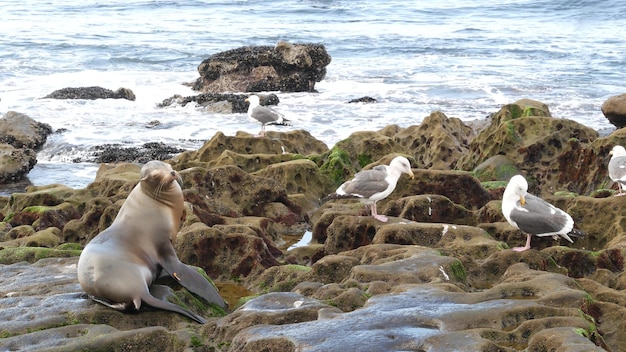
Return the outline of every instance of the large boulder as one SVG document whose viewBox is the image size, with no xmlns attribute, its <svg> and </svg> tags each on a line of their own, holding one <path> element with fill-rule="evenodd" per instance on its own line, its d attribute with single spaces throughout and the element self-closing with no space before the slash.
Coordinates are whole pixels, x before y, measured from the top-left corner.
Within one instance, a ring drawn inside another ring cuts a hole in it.
<svg viewBox="0 0 626 352">
<path fill-rule="evenodd" d="M 46 141 L 48 136 L 53 132 L 51 127 L 47 124 L 38 122 L 26 115 L 15 111 L 8 111 L 0 120 L 0 142 L 11 145 L 16 148 L 28 148 L 36 150 L 40 149 Z"/>
<path fill-rule="evenodd" d="M 219 93 L 224 92 L 251 92 L 272 91 L 295 92 L 315 92 L 315 83 L 321 81 L 326 75 L 326 66 L 332 61 L 324 46 L 320 44 L 293 44 L 281 41 L 274 46 L 259 46 L 243 47 L 215 54 L 206 59 L 199 65 L 198 70 L 200 76 L 193 85 L 194 89 L 203 92 Z"/>
<path fill-rule="evenodd" d="M 401 145 L 405 146 L 411 155 L 413 155 L 418 165 L 423 165 L 423 168 L 443 170 L 454 169 L 458 159 L 469 151 L 469 143 L 475 136 L 473 129 L 465 124 L 458 118 L 448 118 L 442 111 L 436 111 L 424 118 L 421 124 L 408 127 L 399 131 L 394 137 Z"/>
<path fill-rule="evenodd" d="M 35 166 L 37 161 L 35 152 L 31 149 L 18 149 L 8 144 L 4 144 L 0 143 L 0 184 L 15 182 L 21 180 Z"/>
<path fill-rule="evenodd" d="M 52 128 L 47 124 L 38 122 L 24 114 L 13 111 L 9 111 L 0 120 L 0 184 L 5 183 L 19 181 L 33 168 L 36 163 L 36 151 L 40 149 L 46 141 L 48 136 L 52 133 Z"/>
<path fill-rule="evenodd" d="M 622 94 L 615 96 L 610 97 L 601 105 L 601 110 L 604 115 L 609 121 L 611 123 L 617 127 L 618 129 L 626 126 L 626 94 Z"/>
<path fill-rule="evenodd" d="M 579 145 L 586 145 L 598 138 L 598 133 L 594 130 L 571 120 L 554 118 L 545 104 L 530 99 L 523 99 L 514 103 L 503 106 L 500 111 L 491 116 L 491 124 L 477 135 L 470 143 L 469 152 L 459 158 L 456 167 L 463 170 L 471 171 L 490 158 L 499 155 L 504 155 L 519 169 L 524 171 L 525 175 L 539 186 L 540 193 L 545 194 L 565 189 L 573 191 L 578 191 L 576 180 L 572 180 L 571 184 L 563 184 L 562 179 L 561 160 L 575 167 L 576 163 L 569 159 L 561 157 L 568 152 L 568 148 L 575 148 Z"/>
</svg>

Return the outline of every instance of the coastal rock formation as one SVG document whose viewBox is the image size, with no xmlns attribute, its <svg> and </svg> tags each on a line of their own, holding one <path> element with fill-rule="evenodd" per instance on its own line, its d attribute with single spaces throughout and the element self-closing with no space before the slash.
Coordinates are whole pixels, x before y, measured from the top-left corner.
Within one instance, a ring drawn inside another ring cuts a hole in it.
<svg viewBox="0 0 626 352">
<path fill-rule="evenodd" d="M 402 128 L 392 125 L 377 131 L 356 132 L 330 149 L 305 131 L 268 132 L 268 138 L 256 138 L 244 132 L 231 137 L 218 133 L 198 150 L 184 152 L 168 161 L 181 174 L 187 210 L 174 245 L 180 260 L 203 269 L 213 279 L 232 309 L 226 316 L 169 281 L 162 295 L 183 303 L 209 319 L 206 325 L 198 325 L 177 314 L 142 308 L 140 313 L 122 313 L 84 299 L 76 278 L 76 258 L 85 244 L 112 222 L 127 195 L 140 178 L 138 164 L 102 165 L 93 184 L 78 190 L 59 185 L 36 187 L 0 199 L 0 332 L 3 349 L 39 348 L 53 351 L 101 348 L 114 351 L 138 349 L 153 351 L 274 351 L 355 350 L 354 336 L 359 335 L 359 345 L 375 350 L 578 351 L 625 351 L 626 316 L 626 230 L 620 197 L 610 197 L 616 191 L 606 173 L 606 156 L 612 144 L 626 144 L 626 131 L 618 130 L 603 138 L 574 122 L 549 116 L 549 109 L 540 102 L 524 100 L 504 106 L 478 134 L 460 121 L 435 111 L 421 125 Z M 534 237 L 531 250 L 519 253 L 509 249 L 525 242 L 525 236 L 508 224 L 500 211 L 502 192 L 511 173 L 520 173 L 532 180 L 529 190 L 569 213 L 586 236 L 571 242 Z M 347 199 L 319 201 L 357 171 L 387 163 L 398 154 L 410 158 L 416 179 L 401 178 L 393 194 L 378 203 L 378 212 L 390 218 L 385 224 L 370 217 L 360 201 Z"/>
<path fill-rule="evenodd" d="M 0 183 L 14 182 L 21 179 L 33 168 L 37 161 L 36 156 L 36 151 L 40 149 L 52 132 L 51 126 L 36 121 L 24 114 L 12 111 L 8 111 L 0 120 Z"/>
<path fill-rule="evenodd" d="M 322 44 L 293 44 L 280 40 L 275 46 L 253 46 L 234 49 L 212 55 L 201 63 L 198 67 L 199 77 L 192 85 L 194 89 L 203 92 L 217 93 L 230 92 L 252 92 L 271 91 L 294 92 L 315 92 L 315 83 L 320 81 L 325 77 L 326 67 L 332 60 Z"/>
<path fill-rule="evenodd" d="M 615 96 L 610 97 L 601 105 L 601 110 L 605 117 L 614 125 L 619 129 L 626 126 L 626 94 L 622 94 Z"/>
<path fill-rule="evenodd" d="M 186 150 L 180 148 L 169 146 L 161 142 L 151 142 L 145 143 L 140 147 L 124 147 L 118 144 L 114 145 L 110 144 L 100 145 L 93 147 L 89 152 L 91 155 L 72 160 L 76 162 L 109 163 L 114 162 L 128 162 L 145 163 L 151 160 L 167 160 Z"/>
<path fill-rule="evenodd" d="M 590 168 L 599 169 L 603 162 L 603 155 L 599 155 L 592 149 L 584 152 L 581 147 L 590 144 L 600 137 L 596 131 L 574 121 L 552 117 L 547 106 L 542 103 L 525 99 L 503 106 L 501 110 L 490 117 L 492 123 L 470 142 L 469 151 L 459 158 L 456 165 L 457 169 L 471 171 L 490 158 L 499 155 L 506 157 L 518 169 L 525 171 L 525 176 L 536 185 L 541 194 L 548 194 L 564 189 L 578 193 L 589 193 L 598 186 L 597 180 L 589 179 L 597 175 L 588 175 L 580 171 L 569 173 L 563 168 Z"/>
<path fill-rule="evenodd" d="M 131 89 L 125 88 L 118 88 L 116 91 L 96 86 L 90 87 L 70 87 L 57 90 L 45 96 L 44 99 L 48 98 L 51 99 L 84 99 L 88 100 L 103 99 L 126 99 L 132 101 L 136 99 L 135 95 Z"/>
<path fill-rule="evenodd" d="M 250 103 L 244 102 L 249 95 L 239 94 L 203 93 L 195 96 L 191 96 L 183 97 L 179 95 L 174 96 L 165 100 L 159 104 L 159 107 L 165 107 L 177 104 L 183 106 L 193 102 L 206 109 L 207 111 L 215 113 L 245 113 Z M 277 105 L 279 102 L 279 97 L 275 94 L 272 93 L 267 95 L 259 95 L 260 99 L 260 105 L 264 106 L 273 105 Z"/>
</svg>

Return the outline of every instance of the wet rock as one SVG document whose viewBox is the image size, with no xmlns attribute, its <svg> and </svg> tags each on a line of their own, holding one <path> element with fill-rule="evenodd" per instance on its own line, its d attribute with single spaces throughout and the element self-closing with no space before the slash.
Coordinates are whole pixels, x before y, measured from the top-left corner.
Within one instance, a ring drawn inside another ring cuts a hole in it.
<svg viewBox="0 0 626 352">
<path fill-rule="evenodd" d="M 287 351 L 294 350 L 291 346 L 313 346 L 317 349 L 330 350 L 340 349 L 350 351 L 355 350 L 354 337 L 358 333 L 360 346 L 366 346 L 374 350 L 412 350 L 427 349 L 431 351 L 470 350 L 518 350 L 522 349 L 539 350 L 546 342 L 545 338 L 576 346 L 578 350 L 603 351 L 600 347 L 580 335 L 572 334 L 572 327 L 587 332 L 592 322 L 578 314 L 581 302 L 585 295 L 584 291 L 578 290 L 575 283 L 558 274 L 546 274 L 528 269 L 522 263 L 508 271 L 501 283 L 507 294 L 503 298 L 501 288 L 490 289 L 479 293 L 467 293 L 454 289 L 447 285 L 399 285 L 391 294 L 382 294 L 369 299 L 363 308 L 344 313 L 320 309 L 318 319 L 304 319 L 296 323 L 267 323 L 248 327 L 233 337 L 231 350 L 250 351 L 261 346 L 280 346 Z M 284 309 L 290 310 L 292 302 L 273 301 L 273 306 L 263 308 L 268 315 Z M 237 313 L 239 319 L 246 315 L 255 316 L 264 313 L 256 310 L 249 312 L 243 306 Z M 547 327 L 551 329 L 552 335 L 543 333 Z M 555 345 L 560 342 L 548 342 Z"/>
<path fill-rule="evenodd" d="M 511 159 L 503 155 L 498 154 L 491 157 L 475 167 L 473 170 L 474 175 L 482 182 L 491 181 L 505 181 L 507 184 L 510 178 L 518 174 L 522 174 L 522 172 Z"/>
<path fill-rule="evenodd" d="M 609 121 L 610 123 L 614 125 L 619 129 L 626 126 L 626 94 L 622 94 L 615 96 L 610 97 L 601 105 L 601 110 L 604 115 Z"/>
<path fill-rule="evenodd" d="M 14 182 L 22 180 L 27 173 L 33 168 L 37 161 L 36 156 L 36 152 L 45 142 L 52 131 L 50 126 L 36 121 L 26 115 L 13 111 L 9 111 L 0 120 L 0 184 Z"/>
<path fill-rule="evenodd" d="M 247 173 L 235 166 L 226 166 L 212 169 L 192 168 L 181 171 L 179 175 L 183 178 L 186 197 L 195 205 L 210 212 L 219 212 L 226 215 L 236 214 L 240 216 L 259 216 L 263 214 L 268 204 L 276 202 L 282 203 L 295 214 L 301 214 L 301 209 L 289 199 L 283 185 L 276 180 L 257 176 Z M 195 197 L 190 194 L 196 191 L 200 196 Z M 216 210 L 210 211 L 210 207 Z"/>
<path fill-rule="evenodd" d="M 398 132 L 394 137 L 402 145 L 413 155 L 418 165 L 423 165 L 423 168 L 443 170 L 454 169 L 458 159 L 463 155 L 467 154 L 469 150 L 469 143 L 475 136 L 473 129 L 465 124 L 458 118 L 448 118 L 442 111 L 436 111 L 427 116 L 420 125 L 410 126 Z"/>
<path fill-rule="evenodd" d="M 45 207 L 54 207 L 59 205 L 74 194 L 74 190 L 66 186 L 57 184 L 51 184 L 53 185 L 37 186 L 29 186 L 24 193 L 14 193 L 9 197 L 9 201 L 3 211 L 9 217 L 13 214 L 26 211 L 37 212 L 48 208 Z"/>
<path fill-rule="evenodd" d="M 200 77 L 193 84 L 193 88 L 198 91 L 215 93 L 226 92 L 251 92 L 272 91 L 295 92 L 315 92 L 315 83 L 321 81 L 325 76 L 327 66 L 331 59 L 322 44 L 292 44 L 281 40 L 274 47 L 268 46 L 259 46 L 243 47 L 215 54 L 206 59 L 199 65 L 198 70 Z"/>
<path fill-rule="evenodd" d="M 491 117 L 491 125 L 479 133 L 470 143 L 469 152 L 459 158 L 456 169 L 471 170 L 491 157 L 497 155 L 503 155 L 512 160 L 517 168 L 525 171 L 525 176 L 537 183 L 546 194 L 569 186 L 561 182 L 561 176 L 564 172 L 559 169 L 561 165 L 560 161 L 568 146 L 574 147 L 580 143 L 590 143 L 598 138 L 598 133 L 592 129 L 570 120 L 553 118 L 546 105 L 536 101 L 523 99 L 511 104 L 505 105 L 502 109 Z M 574 165 L 578 165 L 569 158 L 568 163 Z"/>
<path fill-rule="evenodd" d="M 295 293 L 277 292 L 275 293 L 269 293 L 250 300 L 234 312 L 227 316 L 218 320 L 212 338 L 221 341 L 231 341 L 237 338 L 241 331 L 245 336 L 245 329 L 257 325 L 289 326 L 288 324 L 300 323 L 308 321 L 314 321 L 318 318 L 319 310 L 329 310 L 338 312 L 339 310 L 316 300 L 305 297 Z M 231 346 L 230 351 L 244 350 L 237 347 Z M 246 339 L 242 335 L 241 339 L 244 344 Z"/>
<path fill-rule="evenodd" d="M 91 152 L 92 156 L 79 158 L 75 158 L 73 162 L 107 163 L 120 162 L 146 163 L 151 160 L 167 160 L 186 150 L 180 148 L 169 146 L 161 142 L 144 143 L 141 147 L 124 147 L 118 144 L 107 144 L 94 147 Z"/>
<path fill-rule="evenodd" d="M 559 190 L 565 190 L 581 194 L 590 195 L 597 190 L 605 188 L 617 188 L 609 178 L 607 168 L 610 150 L 617 144 L 626 145 L 626 129 L 619 129 L 607 136 L 595 139 L 589 144 L 577 139 L 570 139 L 561 152 L 556 161 L 556 166 L 552 172 L 559 177 L 555 180 L 559 183 L 547 189 L 543 187 L 539 189 L 543 193 L 553 193 Z M 546 176 L 550 170 L 545 170 L 541 172 Z M 554 176 L 551 180 L 555 181 Z M 542 180 L 545 178 L 536 178 Z"/>
<path fill-rule="evenodd" d="M 387 203 L 385 214 L 419 222 L 429 222 L 468 225 L 477 225 L 477 220 L 474 211 L 454 203 L 451 200 L 444 196 L 432 194 L 420 195 L 404 197 Z"/>
<path fill-rule="evenodd" d="M 249 103 L 244 101 L 248 98 L 248 95 L 227 93 L 203 93 L 198 95 L 183 97 L 179 95 L 174 96 L 165 100 L 159 104 L 159 107 L 164 107 L 171 106 L 175 104 L 185 106 L 190 103 L 193 102 L 213 113 L 246 113 L 249 105 Z M 267 95 L 259 95 L 260 99 L 260 105 L 264 106 L 273 105 L 277 105 L 279 102 L 279 97 L 272 93 Z"/>
<path fill-rule="evenodd" d="M 70 245 L 60 245 L 55 248 L 35 247 L 9 247 L 0 249 L 0 264 L 5 265 L 11 265 L 17 263 L 35 263 L 41 260 L 49 260 L 52 258 L 69 258 L 78 257 L 81 252 L 81 248 L 70 248 Z M 25 289 L 25 290 L 29 291 L 33 289 L 28 282 Z M 39 281 L 35 281 L 35 286 Z M 41 275 L 46 274 L 40 272 Z"/>
<path fill-rule="evenodd" d="M 61 230 L 54 227 L 49 227 L 45 229 L 35 232 L 32 229 L 32 232 L 27 234 L 10 231 L 7 235 L 7 237 L 16 239 L 0 242 L 0 248 L 15 247 L 39 247 L 54 248 L 61 244 L 62 239 L 61 236 Z M 15 228 L 13 230 L 22 229 L 27 230 L 29 225 L 23 225 Z"/>
<path fill-rule="evenodd" d="M 366 96 L 358 98 L 352 99 L 347 103 L 376 103 L 377 101 L 375 98 L 367 96 Z"/>
<path fill-rule="evenodd" d="M 204 268 L 209 276 L 213 278 L 229 279 L 234 278 L 243 279 L 249 276 L 257 275 L 265 269 L 279 264 L 264 239 L 256 235 L 252 229 L 247 232 L 234 231 L 230 232 L 227 227 L 220 230 L 208 227 L 200 222 L 185 228 L 179 234 L 175 246 L 179 259 L 183 262 Z"/>
<path fill-rule="evenodd" d="M 242 134 L 235 136 L 226 136 L 221 131 L 217 133 L 198 150 L 185 152 L 173 158 L 173 166 L 180 169 L 196 166 L 208 167 L 230 165 L 239 165 L 248 172 L 257 171 L 273 163 L 290 160 L 299 159 L 303 156 L 322 154 L 328 151 L 328 147 L 322 142 L 313 137 L 309 132 L 301 130 L 286 132 L 267 132 L 266 136 L 270 138 L 257 138 L 250 134 Z"/>
<path fill-rule="evenodd" d="M 199 330 L 201 326 L 178 314 L 143 307 L 139 313 L 123 313 L 104 306 L 84 297 L 76 277 L 76 267 L 78 251 L 73 258 L 50 258 L 37 261 L 32 265 L 24 262 L 10 265 L 0 265 L 3 273 L 0 279 L 0 332 L 3 337 L 0 344 L 4 350 L 36 350 L 57 351 L 102 349 L 115 351 L 128 350 L 143 350 L 152 351 L 161 350 L 182 351 L 194 345 L 203 344 Z M 185 298 L 186 290 L 177 288 L 176 292 L 170 289 L 157 292 L 165 297 L 175 295 L 190 308 L 206 316 L 214 314 L 199 306 L 203 305 Z"/>
<path fill-rule="evenodd" d="M 23 179 L 27 174 L 35 165 L 37 161 L 35 152 L 31 149 L 17 149 L 10 145 L 6 144 L 0 144 L 0 184 L 12 183 Z"/>
<path fill-rule="evenodd" d="M 126 99 L 132 101 L 136 99 L 135 95 L 131 89 L 125 88 L 119 88 L 115 91 L 97 86 L 92 86 L 90 87 L 70 87 L 57 90 L 45 96 L 44 99 L 48 98 L 51 99 L 84 99 L 88 100 L 103 99 Z"/>
<path fill-rule="evenodd" d="M 341 175 L 344 180 L 349 178 L 354 174 L 367 166 L 370 168 L 380 163 L 388 165 L 392 158 L 391 154 L 403 153 L 405 149 L 394 138 L 378 132 L 366 131 L 359 131 L 351 134 L 348 138 L 337 143 L 329 153 L 328 159 L 336 158 L 340 160 L 342 164 L 347 164 L 343 167 L 351 171 L 352 175 L 346 176 Z"/>
<path fill-rule="evenodd" d="M 330 182 L 320 171 L 316 164 L 312 161 L 308 159 L 298 159 L 272 164 L 254 173 L 254 175 L 277 180 L 284 185 L 286 192 L 290 195 L 292 200 L 302 206 L 304 212 L 308 213 L 318 207 L 318 200 L 326 195 L 332 190 L 332 186 Z M 303 197 L 296 197 L 299 195 Z"/>
<path fill-rule="evenodd" d="M 8 111 L 0 120 L 0 143 L 9 144 L 15 148 L 21 149 L 25 148 L 37 150 L 46 142 L 47 138 L 52 132 L 52 128 L 47 124 L 38 122 L 24 114 L 13 111 Z"/>
</svg>

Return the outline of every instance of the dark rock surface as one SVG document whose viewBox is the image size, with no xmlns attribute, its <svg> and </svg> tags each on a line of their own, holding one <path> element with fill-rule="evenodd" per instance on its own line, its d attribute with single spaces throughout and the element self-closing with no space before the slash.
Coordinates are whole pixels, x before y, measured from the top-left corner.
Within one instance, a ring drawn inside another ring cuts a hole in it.
<svg viewBox="0 0 626 352">
<path fill-rule="evenodd" d="M 74 159 L 73 162 L 111 163 L 114 162 L 126 162 L 145 163 L 151 160 L 165 160 L 173 158 L 176 155 L 186 150 L 170 146 L 160 142 L 144 143 L 141 147 L 127 147 L 117 144 L 107 144 L 94 147 L 92 152 L 92 156 Z"/>
<path fill-rule="evenodd" d="M 203 93 L 198 95 L 183 97 L 179 95 L 174 96 L 165 100 L 158 105 L 161 107 L 165 107 L 177 104 L 183 106 L 185 106 L 191 102 L 194 102 L 211 112 L 218 113 L 246 113 L 250 103 L 244 101 L 248 98 L 248 95 L 240 94 Z M 277 105 L 279 102 L 279 97 L 275 94 L 271 93 L 266 95 L 259 95 L 260 99 L 260 105 L 264 106 L 273 105 Z"/>
<path fill-rule="evenodd" d="M 136 99 L 135 95 L 132 90 L 125 88 L 119 88 L 115 91 L 105 88 L 94 86 L 90 87 L 70 87 L 57 90 L 45 96 L 44 99 L 48 98 L 51 99 L 84 99 L 88 100 L 103 99 L 126 99 L 132 101 Z"/>
<path fill-rule="evenodd" d="M 352 99 L 347 103 L 376 103 L 377 101 L 375 98 L 367 96 L 366 96 L 358 98 Z"/>
<path fill-rule="evenodd" d="M 330 63 L 331 59 L 324 46 L 320 44 L 292 44 L 281 40 L 274 46 L 254 46 L 238 48 L 215 54 L 206 59 L 199 65 L 198 70 L 200 76 L 192 85 L 194 89 L 203 92 L 221 93 L 226 92 L 254 92 L 271 91 L 294 92 L 315 92 L 315 83 L 321 81 L 326 73 L 326 66 Z"/>
</svg>

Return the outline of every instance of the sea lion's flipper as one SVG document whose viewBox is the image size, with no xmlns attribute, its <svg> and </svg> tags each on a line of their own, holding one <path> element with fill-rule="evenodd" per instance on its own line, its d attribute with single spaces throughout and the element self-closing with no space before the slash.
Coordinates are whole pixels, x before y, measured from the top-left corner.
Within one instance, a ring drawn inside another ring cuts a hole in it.
<svg viewBox="0 0 626 352">
<path fill-rule="evenodd" d="M 193 293 L 203 298 L 208 302 L 216 304 L 226 310 L 227 305 L 215 286 L 193 268 L 179 261 L 176 256 L 169 256 L 163 258 L 161 265 L 166 272 L 183 286 Z"/>
<path fill-rule="evenodd" d="M 148 305 L 152 307 L 170 311 L 176 312 L 186 316 L 192 319 L 201 324 L 206 323 L 206 320 L 198 315 L 190 311 L 170 302 L 159 299 L 147 293 L 141 297 L 141 300 Z"/>
</svg>

